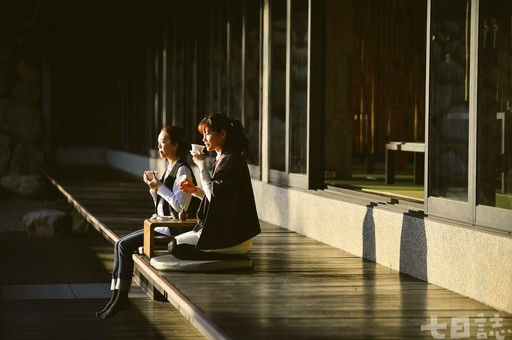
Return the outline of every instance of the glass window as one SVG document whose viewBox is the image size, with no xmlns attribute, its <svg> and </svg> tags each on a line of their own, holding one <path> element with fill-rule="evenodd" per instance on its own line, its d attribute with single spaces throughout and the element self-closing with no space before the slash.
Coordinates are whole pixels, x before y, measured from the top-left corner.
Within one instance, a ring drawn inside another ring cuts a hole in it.
<svg viewBox="0 0 512 340">
<path fill-rule="evenodd" d="M 290 119 L 290 168 L 288 172 L 302 174 L 307 174 L 307 117 L 308 99 L 307 95 L 308 73 L 308 0 L 300 0 L 291 2 L 291 21 L 290 44 L 290 111 L 289 115 Z"/>
<path fill-rule="evenodd" d="M 468 167 L 469 103 L 469 20 L 470 0 L 432 0 L 432 14 L 430 44 L 430 76 L 429 131 L 429 196 L 445 198 L 463 202 L 468 202 Z"/>
<path fill-rule="evenodd" d="M 243 122 L 249 141 L 249 152 L 248 163 L 255 165 L 260 165 L 260 83 L 261 75 L 260 68 L 261 42 L 261 29 L 260 0 L 245 0 L 245 26 L 244 31 L 245 35 L 244 44 L 244 105 L 244 117 Z"/>
<path fill-rule="evenodd" d="M 211 14 L 209 17 L 210 21 L 209 40 L 210 44 L 209 57 L 209 104 L 210 108 L 208 113 L 217 112 L 226 112 L 228 108 L 226 96 L 227 96 L 227 50 L 226 31 L 227 21 L 225 3 L 222 2 L 218 3 L 211 3 Z"/>
<path fill-rule="evenodd" d="M 243 3 L 239 0 L 232 0 L 229 5 L 228 40 L 228 66 L 229 64 L 227 77 L 229 84 L 229 91 L 227 91 L 229 106 L 228 113 L 230 117 L 241 120 L 242 114 L 243 90 L 243 76 L 242 55 L 243 51 L 242 40 L 243 30 L 242 26 L 243 22 Z"/>
<path fill-rule="evenodd" d="M 323 151 L 325 181 L 326 185 L 379 194 L 419 202 L 424 202 L 424 155 L 421 149 L 425 141 L 425 107 L 427 0 L 389 1 L 362 0 L 353 2 L 353 6 L 347 6 L 344 1 L 325 1 L 325 66 L 324 77 L 325 88 L 324 122 L 325 146 Z M 314 58 L 315 31 L 314 20 L 316 16 L 313 11 L 311 18 L 310 58 Z M 314 70 L 318 63 L 310 60 L 310 93 L 314 93 L 318 86 L 313 86 Z M 407 142 L 410 151 L 386 151 L 393 147 Z M 317 113 L 310 104 L 310 125 L 314 122 Z"/>
<path fill-rule="evenodd" d="M 285 171 L 286 139 L 286 31 L 287 5 L 286 0 L 270 0 L 270 66 L 269 115 L 271 120 L 270 161 L 270 168 L 276 170 Z"/>
<path fill-rule="evenodd" d="M 510 23 L 512 18 L 512 3 L 507 0 L 487 0 L 480 1 L 479 20 L 478 80 L 477 123 L 477 204 L 508 209 L 512 209 L 512 71 L 511 62 L 512 52 Z"/>
</svg>

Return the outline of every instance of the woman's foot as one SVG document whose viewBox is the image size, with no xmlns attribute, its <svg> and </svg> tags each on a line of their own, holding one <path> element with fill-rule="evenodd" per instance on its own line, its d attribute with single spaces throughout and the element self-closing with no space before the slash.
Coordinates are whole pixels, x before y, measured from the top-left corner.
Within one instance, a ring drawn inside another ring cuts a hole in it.
<svg viewBox="0 0 512 340">
<path fill-rule="evenodd" d="M 129 304 L 128 291 L 119 291 L 115 300 L 104 313 L 103 313 L 99 316 L 103 319 L 108 319 L 114 316 L 120 312 L 121 311 L 129 307 Z"/>
<path fill-rule="evenodd" d="M 106 305 L 102 310 L 95 313 L 95 314 L 97 317 L 101 317 L 111 306 L 115 301 L 118 295 L 118 290 L 113 290 L 112 293 L 112 295 L 110 299 Z"/>
</svg>

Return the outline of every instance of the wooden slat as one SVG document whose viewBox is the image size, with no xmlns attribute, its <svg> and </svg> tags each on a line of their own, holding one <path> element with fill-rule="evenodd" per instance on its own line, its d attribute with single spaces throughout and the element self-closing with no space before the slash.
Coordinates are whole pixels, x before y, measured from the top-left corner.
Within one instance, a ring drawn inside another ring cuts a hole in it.
<svg viewBox="0 0 512 340">
<path fill-rule="evenodd" d="M 421 326 L 430 324 L 432 315 L 448 325 L 446 331 L 439 331 L 449 337 L 451 318 L 467 316 L 470 320 L 470 335 L 475 338 L 479 327 L 475 320 L 481 312 L 488 318 L 498 314 L 503 318 L 501 330 L 512 332 L 512 316 L 442 288 L 397 272 L 347 253 L 301 235 L 267 223 L 262 223 L 263 233 L 257 237 L 249 254 L 253 261 L 254 267 L 252 271 L 213 273 L 164 273 L 152 269 L 144 256 L 135 256 L 137 267 L 180 311 L 190 321 L 207 336 L 238 339 L 263 338 L 296 338 L 405 339 L 418 338 L 433 339 L 430 332 L 421 330 Z M 126 179 L 127 195 L 122 185 L 108 183 L 108 179 L 83 182 L 78 174 L 72 179 L 56 176 L 56 180 L 76 202 L 82 204 L 86 211 L 96 217 L 101 230 L 105 228 L 118 237 L 134 229 L 141 228 L 146 207 L 139 206 L 147 192 L 142 184 L 140 197 L 135 194 L 138 179 Z M 492 330 L 492 323 L 487 319 L 484 329 L 488 332 Z M 105 195 L 99 194 L 100 190 L 91 189 L 91 184 L 102 187 Z M 140 212 L 140 224 L 135 223 Z M 96 196 L 90 194 L 94 191 L 98 192 Z M 148 213 L 152 210 L 148 203 Z M 103 232 L 109 238 L 109 232 Z"/>
</svg>

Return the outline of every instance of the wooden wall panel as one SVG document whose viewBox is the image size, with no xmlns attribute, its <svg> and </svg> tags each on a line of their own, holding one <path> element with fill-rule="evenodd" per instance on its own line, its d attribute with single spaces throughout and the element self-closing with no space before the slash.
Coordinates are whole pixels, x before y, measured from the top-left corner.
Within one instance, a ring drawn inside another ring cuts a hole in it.
<svg viewBox="0 0 512 340">
<path fill-rule="evenodd" d="M 354 57 L 353 91 L 354 103 L 354 152 L 373 155 L 384 154 L 386 143 L 391 140 L 402 141 L 424 141 L 424 97 L 425 89 L 426 1 L 401 1 L 397 0 L 379 1 L 368 0 L 357 3 Z"/>
</svg>

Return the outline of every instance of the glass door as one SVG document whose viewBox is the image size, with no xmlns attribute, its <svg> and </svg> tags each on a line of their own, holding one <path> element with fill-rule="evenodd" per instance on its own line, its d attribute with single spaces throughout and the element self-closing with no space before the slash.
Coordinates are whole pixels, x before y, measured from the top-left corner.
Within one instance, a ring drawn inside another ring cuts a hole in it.
<svg viewBox="0 0 512 340">
<path fill-rule="evenodd" d="M 310 87 L 310 10 L 311 2 L 307 0 L 270 0 L 270 32 L 269 103 L 270 159 L 269 178 L 271 182 L 297 187 L 307 188 L 309 184 L 308 172 L 309 164 L 308 152 L 310 144 L 309 136 L 310 122 L 309 112 L 311 103 L 308 99 Z"/>
<path fill-rule="evenodd" d="M 512 58 L 512 2 L 508 0 L 487 0 L 479 2 L 478 39 L 478 88 L 477 111 L 476 203 L 477 207 L 476 214 L 477 224 L 488 224 L 492 222 L 497 228 L 511 229 L 510 217 L 512 208 Z"/>
<path fill-rule="evenodd" d="M 429 116 L 428 135 L 428 177 L 427 198 L 428 210 L 440 215 L 447 216 L 458 220 L 469 221 L 468 191 L 469 187 L 469 130 L 471 93 L 470 88 L 470 79 L 471 43 L 470 39 L 471 15 L 471 0 L 432 0 L 430 8 L 431 12 L 430 20 L 429 41 L 430 64 L 429 73 L 429 102 L 427 111 Z"/>
<path fill-rule="evenodd" d="M 426 212 L 430 215 L 448 218 L 478 226 L 512 234 L 512 152 L 512 2 L 508 0 L 431 0 L 430 4 L 428 98 L 427 187 Z"/>
</svg>

